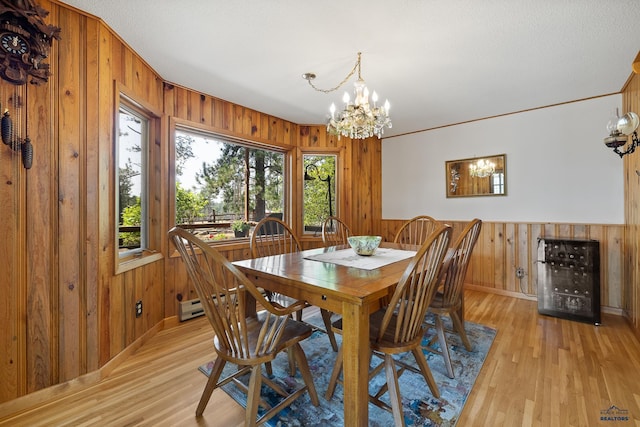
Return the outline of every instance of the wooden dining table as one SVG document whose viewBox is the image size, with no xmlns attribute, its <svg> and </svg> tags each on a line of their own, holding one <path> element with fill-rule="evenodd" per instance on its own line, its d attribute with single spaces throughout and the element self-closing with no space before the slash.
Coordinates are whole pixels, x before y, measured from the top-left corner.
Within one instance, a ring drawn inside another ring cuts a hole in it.
<svg viewBox="0 0 640 427">
<path fill-rule="evenodd" d="M 411 258 L 407 258 L 378 268 L 368 270 L 309 259 L 307 257 L 331 251 L 335 251 L 350 248 L 344 245 L 232 262 L 256 285 L 270 291 L 277 292 L 301 300 L 305 300 L 310 304 L 341 315 L 343 320 L 342 344 L 343 352 L 344 422 L 346 426 L 368 426 L 369 339 L 369 315 L 381 307 L 386 296 L 392 294 Z M 379 247 L 414 251 L 419 250 L 417 246 L 383 242 Z M 255 313 L 255 304 L 249 304 L 251 311 Z"/>
</svg>

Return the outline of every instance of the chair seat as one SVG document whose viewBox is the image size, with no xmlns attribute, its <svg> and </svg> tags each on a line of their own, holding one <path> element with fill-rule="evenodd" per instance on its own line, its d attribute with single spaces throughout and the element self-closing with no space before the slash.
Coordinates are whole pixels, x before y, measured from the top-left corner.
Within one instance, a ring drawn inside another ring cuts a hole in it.
<svg viewBox="0 0 640 427">
<path fill-rule="evenodd" d="M 447 304 L 445 300 L 444 294 L 441 292 L 437 292 L 434 296 L 432 302 L 429 307 L 429 311 L 438 311 L 446 313 L 457 310 L 462 306 L 462 302 L 460 298 L 457 303 L 452 305 Z"/>
<path fill-rule="evenodd" d="M 225 359 L 233 363 L 247 365 L 254 365 L 264 363 L 271 360 L 280 352 L 296 343 L 301 341 L 309 337 L 313 331 L 311 327 L 305 323 L 292 320 L 286 323 L 281 336 L 275 344 L 273 350 L 259 358 L 254 355 L 257 353 L 256 343 L 259 342 L 258 338 L 269 313 L 265 311 L 261 311 L 254 317 L 247 318 L 246 323 L 246 331 L 249 351 L 249 355 L 235 354 L 232 349 L 227 349 L 221 346 L 217 336 L 213 338 L 216 352 Z M 270 327 L 275 322 L 276 318 L 270 315 L 268 320 Z"/>
<path fill-rule="evenodd" d="M 422 333 L 417 335 L 415 339 L 408 342 L 404 341 L 399 344 L 395 343 L 393 334 L 396 328 L 397 316 L 392 316 L 389 326 L 385 330 L 381 340 L 378 340 L 378 337 L 383 318 L 385 314 L 385 309 L 381 309 L 371 314 L 369 319 L 370 323 L 369 334 L 369 339 L 372 350 L 379 351 L 390 354 L 396 354 L 409 351 L 419 342 L 426 331 L 424 327 Z M 335 333 L 342 334 L 342 317 L 332 323 L 332 329 Z"/>
</svg>

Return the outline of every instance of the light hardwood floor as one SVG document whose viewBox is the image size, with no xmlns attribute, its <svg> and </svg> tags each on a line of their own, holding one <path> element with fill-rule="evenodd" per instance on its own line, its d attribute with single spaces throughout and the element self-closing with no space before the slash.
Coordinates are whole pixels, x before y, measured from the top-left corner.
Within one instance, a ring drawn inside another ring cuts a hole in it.
<svg viewBox="0 0 640 427">
<path fill-rule="evenodd" d="M 538 315 L 536 302 L 467 290 L 465 311 L 467 320 L 495 327 L 498 331 L 497 336 L 466 405 L 457 426 L 556 426 L 560 427 L 609 426 L 640 426 L 640 345 L 622 317 L 604 314 L 601 327 Z M 202 419 L 195 419 L 195 409 L 206 379 L 196 368 L 213 357 L 211 342 L 213 334 L 203 317 L 160 332 L 118 367 L 105 379 L 81 392 L 3 421 L 2 425 L 29 426 L 243 426 L 243 410 L 222 391 L 215 390 Z M 613 405 L 627 411 L 628 421 L 601 421 L 601 412 Z"/>
</svg>

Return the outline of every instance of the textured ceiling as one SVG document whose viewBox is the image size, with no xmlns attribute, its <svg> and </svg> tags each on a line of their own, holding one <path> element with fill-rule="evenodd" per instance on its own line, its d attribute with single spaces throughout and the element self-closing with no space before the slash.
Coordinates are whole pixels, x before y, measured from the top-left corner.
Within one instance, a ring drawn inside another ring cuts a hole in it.
<svg viewBox="0 0 640 427">
<path fill-rule="evenodd" d="M 362 76 L 369 88 L 390 101 L 393 128 L 384 132 L 386 137 L 539 107 L 619 92 L 631 73 L 631 65 L 640 48 L 640 0 L 443 0 L 314 0 L 231 0 L 64 0 L 68 4 L 100 18 L 166 80 L 226 100 L 300 124 L 325 123 L 331 101 L 340 104 L 344 89 L 352 92 L 354 78 L 337 91 L 329 94 L 314 91 L 301 76 L 305 71 L 317 74 L 315 85 L 326 89 L 336 86 L 354 66 L 358 51 L 362 52 Z M 611 112 L 603 111 L 603 129 Z"/>
</svg>

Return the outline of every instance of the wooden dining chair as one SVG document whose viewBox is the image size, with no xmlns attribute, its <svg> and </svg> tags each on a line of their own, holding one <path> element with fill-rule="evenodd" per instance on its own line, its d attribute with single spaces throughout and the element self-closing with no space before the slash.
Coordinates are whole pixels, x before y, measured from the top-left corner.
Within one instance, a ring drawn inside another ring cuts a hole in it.
<svg viewBox="0 0 640 427">
<path fill-rule="evenodd" d="M 196 410 L 196 416 L 201 417 L 214 389 L 232 382 L 247 394 L 245 426 L 255 426 L 264 423 L 307 391 L 313 404 L 317 406 L 319 402 L 307 360 L 300 342 L 312 335 L 312 328 L 291 318 L 290 314 L 304 306 L 304 301 L 297 301 L 284 308 L 271 304 L 247 277 L 216 250 L 184 229 L 174 227 L 168 234 L 180 255 L 203 307 L 205 314 L 215 333 L 213 344 L 217 356 Z M 277 354 L 287 349 L 292 353 L 305 384 L 288 392 L 261 373 L 263 364 L 270 364 Z M 285 398 L 280 403 L 271 407 L 259 397 L 263 383 Z M 254 317 L 245 317 L 247 298 L 254 298 L 263 309 Z M 239 368 L 221 380 L 223 369 L 229 361 Z M 240 382 L 239 377 L 251 373 L 248 385 Z M 258 418 L 259 405 L 266 411 Z"/>
<path fill-rule="evenodd" d="M 416 245 L 422 245 L 432 232 L 436 230 L 441 223 L 432 217 L 425 215 L 419 215 L 405 222 L 395 236 L 394 241 L 396 243 L 400 243 Z"/>
<path fill-rule="evenodd" d="M 250 249 L 254 258 L 275 255 L 279 255 L 294 252 L 301 251 L 302 247 L 298 239 L 288 225 L 283 221 L 274 217 L 265 217 L 256 224 L 250 240 Z M 321 314 L 329 340 L 334 351 L 338 350 L 337 344 L 334 333 L 331 329 L 331 312 L 321 308 Z M 272 303 L 283 306 L 287 306 L 291 301 L 290 297 L 277 293 L 266 291 L 267 296 Z M 302 306 L 296 314 L 296 320 L 302 320 Z"/>
<path fill-rule="evenodd" d="M 435 292 L 441 267 L 450 240 L 451 226 L 441 224 L 430 236 L 418 251 L 407 266 L 386 307 L 371 314 L 369 338 L 372 355 L 382 355 L 384 361 L 370 372 L 370 379 L 384 368 L 386 375 L 386 384 L 373 395 L 368 396 L 371 402 L 382 408 L 392 412 L 396 426 L 405 426 L 404 422 L 398 378 L 405 371 L 404 366 L 397 370 L 394 355 L 411 351 L 421 372 L 434 398 L 439 398 L 440 394 L 421 347 L 421 341 L 425 331 L 424 320 L 427 309 Z M 329 382 L 326 394 L 327 400 L 332 397 L 342 369 L 342 347 L 340 347 Z M 335 333 L 342 331 L 342 319 L 333 323 Z M 389 392 L 390 406 L 379 398 L 386 392 Z"/>
<path fill-rule="evenodd" d="M 323 222 L 322 229 L 322 238 L 323 242 L 326 247 L 340 245 L 349 243 L 347 239 L 351 234 L 350 228 L 338 217 L 330 216 Z"/>
<path fill-rule="evenodd" d="M 452 321 L 453 331 L 459 335 L 466 349 L 471 352 L 472 347 L 465 330 L 462 311 L 463 293 L 464 282 L 470 258 L 478 238 L 482 224 L 482 220 L 476 218 L 468 223 L 446 254 L 444 262 L 445 270 L 441 273 L 442 281 L 429 307 L 429 312 L 434 313 L 436 333 L 424 348 L 429 351 L 443 356 L 448 377 L 454 378 L 454 372 L 446 339 L 445 330 L 442 318 L 443 315 L 448 315 Z M 438 348 L 434 347 L 437 340 Z"/>
</svg>

